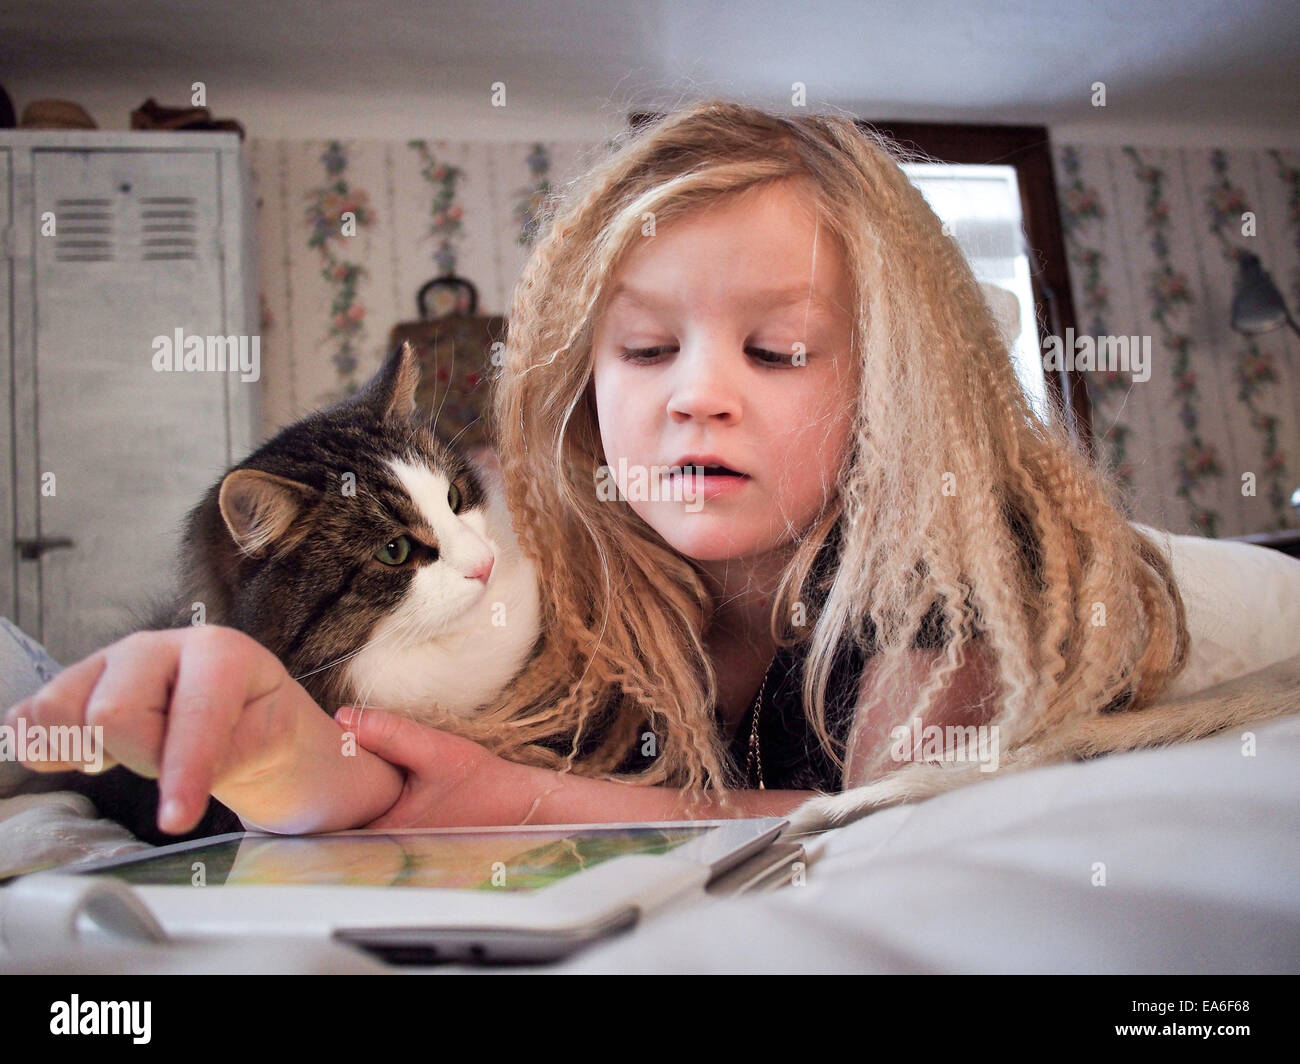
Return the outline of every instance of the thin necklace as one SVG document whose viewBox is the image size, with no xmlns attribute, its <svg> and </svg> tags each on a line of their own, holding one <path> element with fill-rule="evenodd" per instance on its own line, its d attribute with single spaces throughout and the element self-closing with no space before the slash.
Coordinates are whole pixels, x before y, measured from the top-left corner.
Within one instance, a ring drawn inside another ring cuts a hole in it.
<svg viewBox="0 0 1300 1064">
<path fill-rule="evenodd" d="M 757 789 L 765 789 L 761 761 L 761 754 L 758 735 L 759 719 L 763 697 L 769 673 L 775 660 L 775 655 L 766 670 L 753 708 L 753 717 L 746 768 L 746 782 L 750 780 L 750 766 L 755 764 L 757 771 Z"/>
</svg>

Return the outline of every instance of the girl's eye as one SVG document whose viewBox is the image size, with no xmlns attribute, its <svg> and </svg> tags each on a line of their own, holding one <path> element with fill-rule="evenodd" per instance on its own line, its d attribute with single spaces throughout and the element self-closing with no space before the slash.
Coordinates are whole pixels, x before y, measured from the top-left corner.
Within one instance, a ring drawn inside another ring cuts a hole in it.
<svg viewBox="0 0 1300 1064">
<path fill-rule="evenodd" d="M 637 349 L 623 348 L 620 357 L 625 361 L 635 364 L 641 364 L 648 363 L 661 354 L 668 353 L 674 349 L 670 344 L 651 348 Z M 758 358 L 762 364 L 774 366 L 791 366 L 793 362 L 793 355 L 784 355 L 758 348 L 751 348 L 745 350 Z"/>
<path fill-rule="evenodd" d="M 405 535 L 401 535 L 389 541 L 375 553 L 374 557 L 382 563 L 389 566 L 398 566 L 404 563 L 409 556 L 411 547 L 409 540 Z"/>
<path fill-rule="evenodd" d="M 766 364 L 772 365 L 791 366 L 793 363 L 793 355 L 784 355 L 756 348 L 752 348 L 748 350 L 757 356 L 760 360 Z"/>
<path fill-rule="evenodd" d="M 672 350 L 671 346 L 661 346 L 645 349 L 634 349 L 622 348 L 621 358 L 629 363 L 639 364 L 651 361 L 654 357 Z"/>
<path fill-rule="evenodd" d="M 449 487 L 448 496 L 448 504 L 454 515 L 459 512 L 461 501 L 461 494 L 456 484 L 452 483 Z"/>
</svg>

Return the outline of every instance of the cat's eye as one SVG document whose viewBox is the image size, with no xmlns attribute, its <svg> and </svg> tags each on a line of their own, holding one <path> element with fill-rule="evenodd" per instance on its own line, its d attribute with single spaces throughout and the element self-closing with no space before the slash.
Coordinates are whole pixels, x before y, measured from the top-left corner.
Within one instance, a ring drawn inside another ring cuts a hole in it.
<svg viewBox="0 0 1300 1064">
<path fill-rule="evenodd" d="M 404 534 L 389 541 L 374 554 L 375 558 L 385 565 L 396 566 L 403 564 L 410 554 L 411 546 L 409 540 Z"/>
<path fill-rule="evenodd" d="M 454 482 L 450 484 L 448 494 L 448 504 L 453 514 L 458 513 L 461 505 L 461 494 L 457 485 Z"/>
</svg>

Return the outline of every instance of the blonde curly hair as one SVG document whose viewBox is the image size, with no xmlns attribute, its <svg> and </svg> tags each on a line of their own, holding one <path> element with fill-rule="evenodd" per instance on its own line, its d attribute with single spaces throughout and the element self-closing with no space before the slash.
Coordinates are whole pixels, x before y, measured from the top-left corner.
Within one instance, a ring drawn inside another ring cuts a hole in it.
<svg viewBox="0 0 1300 1064">
<path fill-rule="evenodd" d="M 831 505 L 801 536 L 772 607 L 771 629 L 779 645 L 808 642 L 802 696 L 808 718 L 837 765 L 845 765 L 826 728 L 826 687 L 837 649 L 850 639 L 876 658 L 876 684 L 887 685 L 902 673 L 927 612 L 940 609 L 945 633 L 917 705 L 893 705 L 891 725 L 925 712 L 980 638 L 996 662 L 998 693 L 993 715 L 1007 750 L 1102 709 L 1145 707 L 1182 667 L 1189 647 L 1182 603 L 1166 557 L 1120 514 L 1112 486 L 1070 445 L 1058 411 L 1045 423 L 1028 406 L 991 312 L 958 246 L 898 165 L 912 156 L 847 117 L 811 114 L 783 117 L 738 103 L 709 99 L 618 137 L 608 155 L 547 202 L 538 241 L 514 291 L 504 365 L 494 384 L 495 444 L 520 545 L 543 572 L 544 616 L 539 650 L 501 704 L 459 729 L 509 759 L 610 779 L 648 728 L 657 754 L 644 771 L 620 780 L 681 787 L 692 803 L 709 793 L 727 807 L 727 791 L 741 785 L 713 716 L 719 686 L 703 640 L 715 608 L 698 564 L 667 546 L 623 501 L 602 501 L 595 490 L 596 472 L 605 463 L 591 389 L 593 324 L 622 258 L 640 239 L 643 214 L 650 210 L 659 225 L 770 181 L 800 180 L 810 193 L 822 228 L 838 239 L 857 297 L 853 356 L 858 367 L 852 435 Z M 839 564 L 822 573 L 813 565 L 834 530 Z M 786 624 L 798 604 L 815 607 L 802 631 Z M 1024 531 L 1039 564 L 1025 565 Z M 871 755 L 883 769 L 888 750 Z"/>
</svg>

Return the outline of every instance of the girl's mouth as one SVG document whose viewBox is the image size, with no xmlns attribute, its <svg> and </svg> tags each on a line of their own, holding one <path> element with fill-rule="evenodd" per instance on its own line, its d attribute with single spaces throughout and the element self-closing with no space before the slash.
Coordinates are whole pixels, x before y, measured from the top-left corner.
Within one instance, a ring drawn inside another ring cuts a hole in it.
<svg viewBox="0 0 1300 1064">
<path fill-rule="evenodd" d="M 707 478 L 720 477 L 727 477 L 748 479 L 748 475 L 732 470 L 725 466 L 711 465 L 700 466 L 695 464 L 686 466 L 675 466 L 670 469 L 670 476 L 676 476 L 687 475 Z"/>
<path fill-rule="evenodd" d="M 742 492 L 751 476 L 720 466 L 695 466 L 673 467 L 669 477 L 669 483 L 676 485 L 691 497 L 704 500 L 712 500 Z"/>
</svg>

